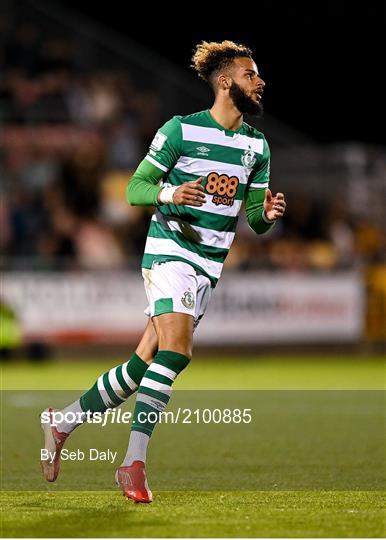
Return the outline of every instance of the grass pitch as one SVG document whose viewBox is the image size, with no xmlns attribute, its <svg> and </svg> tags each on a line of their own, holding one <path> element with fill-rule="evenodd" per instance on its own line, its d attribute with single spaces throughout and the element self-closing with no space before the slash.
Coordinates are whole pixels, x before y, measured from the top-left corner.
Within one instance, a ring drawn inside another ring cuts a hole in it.
<svg viewBox="0 0 386 540">
<path fill-rule="evenodd" d="M 380 460 L 384 439 L 376 436 L 379 423 L 374 420 L 374 410 L 365 399 L 361 404 L 350 398 L 338 407 L 331 401 L 329 410 L 320 410 L 325 400 L 312 399 L 306 402 L 301 394 L 292 403 L 285 426 L 281 416 L 276 430 L 269 420 L 259 425 L 261 444 L 256 453 L 260 466 L 257 483 L 251 491 L 246 449 L 238 448 L 237 432 L 218 432 L 218 461 L 211 466 L 211 461 L 201 460 L 199 453 L 200 444 L 211 450 L 210 433 L 216 429 L 208 428 L 204 439 L 186 441 L 193 453 L 183 456 L 185 442 L 166 441 L 169 426 L 158 426 L 150 453 L 149 474 L 155 497 L 152 505 L 137 505 L 126 500 L 113 487 L 110 478 L 112 472 L 102 465 L 98 472 L 100 484 L 111 490 L 97 491 L 85 467 L 84 478 L 74 474 L 72 463 L 63 465 L 63 484 L 41 486 L 37 468 L 25 465 L 36 461 L 33 453 L 34 415 L 29 420 L 31 434 L 17 443 L 4 441 L 2 449 L 11 467 L 3 472 L 2 517 L 2 536 L 7 537 L 382 537 L 385 533 L 383 478 L 385 466 Z M 261 358 L 225 359 L 212 357 L 193 361 L 174 386 L 179 389 L 300 390 L 374 391 L 376 396 L 384 386 L 384 361 L 380 357 L 344 358 Z M 3 369 L 3 389 L 19 391 L 88 388 L 101 372 L 119 363 L 118 359 L 104 362 L 88 361 L 51 363 L 38 365 L 23 363 L 5 365 Z M 348 423 L 351 450 L 343 459 L 338 447 L 333 447 L 337 457 L 323 462 L 326 453 L 320 445 L 314 463 L 306 443 L 320 432 L 322 441 Z M 228 482 L 229 489 L 214 489 L 234 473 L 234 454 L 241 456 L 237 465 L 243 485 L 232 489 L 232 481 Z M 123 426 L 117 444 L 125 451 L 127 430 Z M 86 426 L 73 434 L 88 438 L 94 426 Z M 22 426 L 12 419 L 11 439 L 22 431 Z M 181 455 L 176 465 L 167 470 L 173 450 Z M 371 453 L 373 463 L 357 460 L 364 450 Z M 299 413 L 300 423 L 291 424 L 291 417 Z M 324 481 L 317 487 L 317 466 Z M 263 444 L 268 438 L 273 444 L 272 451 Z M 273 411 L 276 402 L 271 398 L 269 411 Z M 338 416 L 343 424 L 330 425 Z M 352 437 L 358 426 L 357 443 Z M 303 457 L 296 462 L 296 451 Z M 254 444 L 252 439 L 244 445 Z"/>
<path fill-rule="evenodd" d="M 309 537 L 380 537 L 384 536 L 382 498 L 379 492 L 225 492 L 162 492 L 155 494 L 155 501 L 150 505 L 138 505 L 129 502 L 117 494 L 109 492 L 81 492 L 38 493 L 16 492 L 6 497 L 3 507 L 6 514 L 3 533 L 4 537 L 119 537 Z"/>
</svg>

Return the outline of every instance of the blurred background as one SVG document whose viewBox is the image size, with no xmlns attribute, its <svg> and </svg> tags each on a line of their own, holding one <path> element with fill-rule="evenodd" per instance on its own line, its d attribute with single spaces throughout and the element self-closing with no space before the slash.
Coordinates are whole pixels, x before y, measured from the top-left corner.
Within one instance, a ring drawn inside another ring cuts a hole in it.
<svg viewBox="0 0 386 540">
<path fill-rule="evenodd" d="M 140 275 L 140 263 L 152 210 L 127 206 L 125 188 L 159 126 L 175 114 L 188 114 L 212 106 L 211 93 L 189 68 L 192 49 L 199 40 L 233 39 L 252 47 L 262 76 L 266 80 L 265 115 L 261 120 L 246 119 L 265 134 L 272 152 L 272 190 L 285 192 L 288 204 L 286 215 L 267 235 L 257 236 L 249 229 L 242 211 L 238 231 L 205 321 L 197 333 L 197 347 L 262 347 L 267 350 L 330 346 L 352 351 L 384 350 L 386 335 L 386 139 L 381 120 L 385 97 L 376 80 L 380 65 L 377 25 L 383 18 L 382 8 L 368 8 L 358 23 L 368 39 L 359 39 L 354 14 L 325 3 L 322 10 L 296 12 L 296 7 L 282 7 L 280 20 L 274 19 L 275 5 L 236 17 L 228 12 L 229 24 L 216 24 L 217 13 L 204 6 L 196 6 L 202 12 L 175 21 L 165 10 L 149 14 L 156 27 L 149 30 L 149 15 L 124 16 L 118 3 L 110 2 L 108 11 L 73 2 L 3 1 L 0 19 L 0 168 L 1 187 L 0 232 L 2 286 L 0 300 L 2 356 L 40 358 L 62 351 L 109 351 L 109 347 L 132 347 L 144 328 L 146 300 Z"/>
</svg>

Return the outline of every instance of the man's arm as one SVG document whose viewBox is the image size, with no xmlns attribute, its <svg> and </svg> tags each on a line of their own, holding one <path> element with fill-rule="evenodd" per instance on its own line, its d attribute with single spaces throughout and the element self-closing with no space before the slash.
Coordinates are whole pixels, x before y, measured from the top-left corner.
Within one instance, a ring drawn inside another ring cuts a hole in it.
<svg viewBox="0 0 386 540">
<path fill-rule="evenodd" d="M 247 221 L 251 228 L 258 234 L 262 234 L 268 231 L 274 225 L 275 221 L 284 214 L 286 204 L 282 193 L 278 193 L 274 198 L 268 188 L 270 177 L 270 148 L 264 138 L 263 155 L 257 167 L 254 171 L 245 196 L 245 206 Z"/>
<path fill-rule="evenodd" d="M 201 184 L 202 178 L 184 184 L 180 186 L 165 187 L 157 185 L 166 173 L 147 160 L 143 160 L 138 167 L 130 181 L 127 187 L 126 194 L 128 203 L 132 205 L 147 206 L 158 206 L 162 204 L 171 204 L 182 205 L 201 206 L 205 201 L 204 189 Z"/>
<path fill-rule="evenodd" d="M 284 213 L 286 205 L 283 194 L 279 193 L 274 197 L 269 189 L 252 189 L 254 190 L 249 190 L 245 199 L 245 208 L 247 220 L 250 227 L 258 234 L 262 234 L 268 231 L 274 224 Z"/>
<path fill-rule="evenodd" d="M 274 221 L 269 222 L 265 214 L 264 207 L 265 193 L 265 189 L 255 189 L 249 191 L 245 199 L 245 210 L 248 223 L 251 228 L 258 234 L 262 234 L 268 231 L 274 225 Z"/>
<path fill-rule="evenodd" d="M 158 196 L 163 187 L 158 185 L 165 173 L 150 162 L 144 159 L 137 168 L 128 185 L 126 191 L 127 200 L 129 204 L 143 206 L 159 205 Z"/>
</svg>

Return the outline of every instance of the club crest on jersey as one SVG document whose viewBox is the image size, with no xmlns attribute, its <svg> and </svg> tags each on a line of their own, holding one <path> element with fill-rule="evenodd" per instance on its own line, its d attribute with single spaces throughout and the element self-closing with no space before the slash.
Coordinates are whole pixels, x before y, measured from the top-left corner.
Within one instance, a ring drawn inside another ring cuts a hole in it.
<svg viewBox="0 0 386 540">
<path fill-rule="evenodd" d="M 248 168 L 252 168 L 256 162 L 256 153 L 252 151 L 250 145 L 247 150 L 245 150 L 241 158 L 241 161 L 244 166 Z"/>
<path fill-rule="evenodd" d="M 193 309 L 195 304 L 194 297 L 193 293 L 192 293 L 189 288 L 184 294 L 182 298 L 181 299 L 182 304 L 187 308 L 189 309 Z"/>
</svg>

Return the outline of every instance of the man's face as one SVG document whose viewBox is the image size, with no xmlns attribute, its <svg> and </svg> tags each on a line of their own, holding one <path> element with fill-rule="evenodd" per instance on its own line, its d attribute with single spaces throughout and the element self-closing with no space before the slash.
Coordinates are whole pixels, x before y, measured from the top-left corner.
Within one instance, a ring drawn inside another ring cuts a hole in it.
<svg viewBox="0 0 386 540">
<path fill-rule="evenodd" d="M 263 112 L 262 99 L 265 83 L 259 75 L 257 67 L 253 59 L 247 58 L 236 58 L 233 63 L 230 73 L 232 81 L 229 94 L 236 108 L 242 113 L 246 113 L 252 115 L 261 115 Z"/>
</svg>

